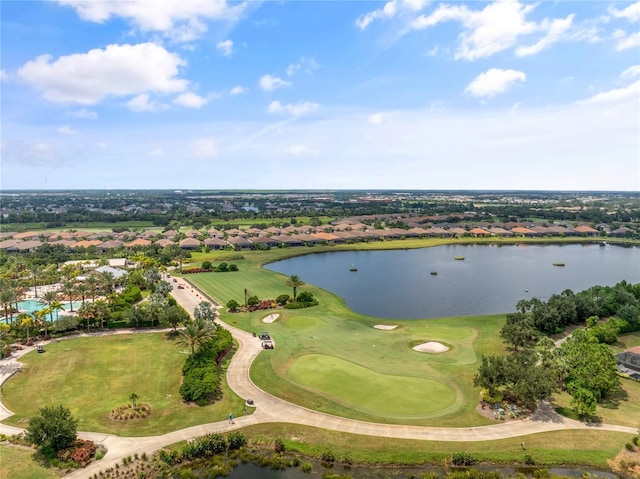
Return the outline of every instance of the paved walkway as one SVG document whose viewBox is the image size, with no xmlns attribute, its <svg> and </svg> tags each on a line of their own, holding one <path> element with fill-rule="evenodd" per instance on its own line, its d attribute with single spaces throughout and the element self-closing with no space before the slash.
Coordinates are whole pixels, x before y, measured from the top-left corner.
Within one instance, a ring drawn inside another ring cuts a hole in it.
<svg viewBox="0 0 640 479">
<path fill-rule="evenodd" d="M 393 438 L 460 442 L 465 441 L 481 441 L 510 438 L 536 433 L 572 429 L 613 431 L 636 434 L 637 428 L 605 424 L 588 424 L 562 417 L 556 413 L 549 404 L 542 404 L 532 417 L 521 421 L 478 427 L 453 428 L 379 424 L 343 418 L 315 411 L 290 403 L 264 392 L 252 383 L 249 377 L 249 369 L 252 362 L 262 350 L 260 340 L 251 334 L 223 323 L 219 324 L 231 331 L 239 346 L 227 370 L 227 381 L 232 390 L 242 398 L 254 400 L 256 408 L 254 414 L 237 418 L 230 424 L 228 420 L 190 427 L 158 436 L 136 437 L 121 437 L 109 434 L 82 432 L 78 436 L 103 445 L 108 449 L 104 458 L 66 476 L 70 478 L 87 478 L 118 463 L 125 457 L 135 453 L 148 455 L 161 448 L 180 441 L 188 440 L 211 433 L 222 433 L 257 424 L 274 422 L 298 424 L 357 434 Z M 195 307 L 204 298 L 186 284 L 185 289 L 174 288 L 172 295 L 191 315 Z M 21 430 L 0 423 L 0 434 L 15 434 Z M 1 362 L 8 365 L 7 374 L 14 370 L 18 357 Z M 0 369 L 0 380 L 8 378 Z M 20 350 L 20 355 L 25 354 L 30 349 Z M 184 285 L 184 280 L 179 279 L 180 283 Z"/>
</svg>

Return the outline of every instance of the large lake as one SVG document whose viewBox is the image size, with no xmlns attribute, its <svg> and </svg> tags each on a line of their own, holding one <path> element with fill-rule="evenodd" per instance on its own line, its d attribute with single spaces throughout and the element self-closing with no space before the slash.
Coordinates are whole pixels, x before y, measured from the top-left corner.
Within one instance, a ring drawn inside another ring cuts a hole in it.
<svg viewBox="0 0 640 479">
<path fill-rule="evenodd" d="M 504 245 L 450 245 L 419 249 L 380 251 L 354 251 L 313 254 L 288 259 L 267 265 L 268 269 L 288 275 L 296 274 L 304 281 L 330 291 L 342 297 L 351 309 L 359 313 L 384 318 L 400 319 L 431 318 L 513 312 L 517 301 L 534 297 L 545 300 L 553 294 L 569 289 L 577 292 L 595 285 L 613 285 L 622 280 L 633 283 L 640 283 L 640 247 L 602 246 L 597 244 L 529 245 L 524 244 Z M 554 262 L 563 262 L 565 267 L 553 266 Z M 350 272 L 351 265 L 357 266 L 357 272 Z M 455 260 L 456 256 L 463 256 L 465 260 Z"/>
</svg>

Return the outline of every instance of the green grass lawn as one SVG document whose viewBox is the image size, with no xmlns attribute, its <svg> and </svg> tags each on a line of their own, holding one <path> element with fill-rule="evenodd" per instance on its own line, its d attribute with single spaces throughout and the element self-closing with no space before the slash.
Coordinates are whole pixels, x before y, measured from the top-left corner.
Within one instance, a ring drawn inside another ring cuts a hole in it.
<svg viewBox="0 0 640 479">
<path fill-rule="evenodd" d="M 597 419 L 605 423 L 618 424 L 640 428 L 640 382 L 623 379 L 621 382 L 621 387 L 620 391 L 611 395 L 598 404 L 596 411 L 596 415 Z M 554 403 L 560 407 L 570 409 L 570 397 L 568 393 L 564 392 L 555 396 Z"/>
<path fill-rule="evenodd" d="M 54 479 L 62 476 L 55 470 L 42 467 L 32 458 L 34 451 L 28 448 L 17 446 L 0 444 L 0 479 Z"/>
<path fill-rule="evenodd" d="M 44 354 L 30 353 L 21 358 L 26 367 L 3 385 L 3 403 L 16 414 L 5 421 L 9 424 L 26 428 L 30 417 L 37 415 L 38 410 L 45 406 L 62 404 L 68 407 L 79 421 L 79 430 L 105 432 L 128 436 L 159 434 L 194 425 L 223 420 L 231 409 L 239 416 L 243 409 L 243 402 L 224 385 L 224 400 L 205 407 L 182 404 L 179 392 L 181 372 L 187 353 L 176 346 L 175 342 L 165 339 L 164 335 L 150 333 L 71 339 L 49 344 Z M 132 421 L 114 421 L 109 418 L 110 411 L 119 405 L 126 404 L 132 391 L 140 395 L 140 401 L 151 405 L 152 413 L 147 419 Z"/>
<path fill-rule="evenodd" d="M 426 463 L 441 465 L 455 452 L 465 452 L 474 456 L 479 462 L 502 463 L 523 463 L 524 455 L 520 445 L 524 441 L 527 454 L 532 456 L 537 465 L 547 466 L 562 465 L 578 465 L 602 468 L 607 468 L 607 459 L 614 457 L 633 436 L 627 434 L 593 430 L 585 431 L 564 431 L 534 434 L 510 439 L 476 442 L 448 442 L 393 439 L 390 448 L 390 440 L 386 438 L 351 434 L 297 425 L 276 423 L 272 424 L 251 426 L 244 430 L 245 434 L 255 442 L 270 448 L 277 437 L 285 442 L 287 450 L 296 451 L 306 455 L 320 457 L 324 451 L 332 451 L 337 458 L 350 457 L 354 463 L 419 465 Z"/>
</svg>

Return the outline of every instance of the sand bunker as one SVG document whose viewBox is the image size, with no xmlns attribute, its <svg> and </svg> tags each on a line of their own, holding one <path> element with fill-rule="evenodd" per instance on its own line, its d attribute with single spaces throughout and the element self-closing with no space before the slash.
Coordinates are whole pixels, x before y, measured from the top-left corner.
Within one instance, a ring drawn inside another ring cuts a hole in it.
<svg viewBox="0 0 640 479">
<path fill-rule="evenodd" d="M 265 323 L 273 323 L 279 316 L 279 314 L 278 313 L 274 313 L 269 315 L 261 320 Z"/>
<path fill-rule="evenodd" d="M 447 346 L 437 342 L 426 342 L 413 347 L 412 349 L 419 352 L 434 353 L 440 353 L 450 350 Z"/>
<path fill-rule="evenodd" d="M 373 327 L 380 330 L 392 330 L 398 327 L 396 326 L 398 325 L 374 325 Z"/>
</svg>

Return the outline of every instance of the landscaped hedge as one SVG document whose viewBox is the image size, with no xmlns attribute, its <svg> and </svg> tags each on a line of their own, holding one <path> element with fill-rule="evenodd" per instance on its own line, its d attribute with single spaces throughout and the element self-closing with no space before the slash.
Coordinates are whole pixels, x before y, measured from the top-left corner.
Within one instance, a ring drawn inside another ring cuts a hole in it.
<svg viewBox="0 0 640 479">
<path fill-rule="evenodd" d="M 218 328 L 215 338 L 206 344 L 195 354 L 187 358 L 183 367 L 184 380 L 180 388 L 180 393 L 183 400 L 189 402 L 194 402 L 201 407 L 222 398 L 221 382 L 218 371 L 218 365 L 231 348 L 233 343 L 231 333 L 223 328 Z"/>
</svg>

